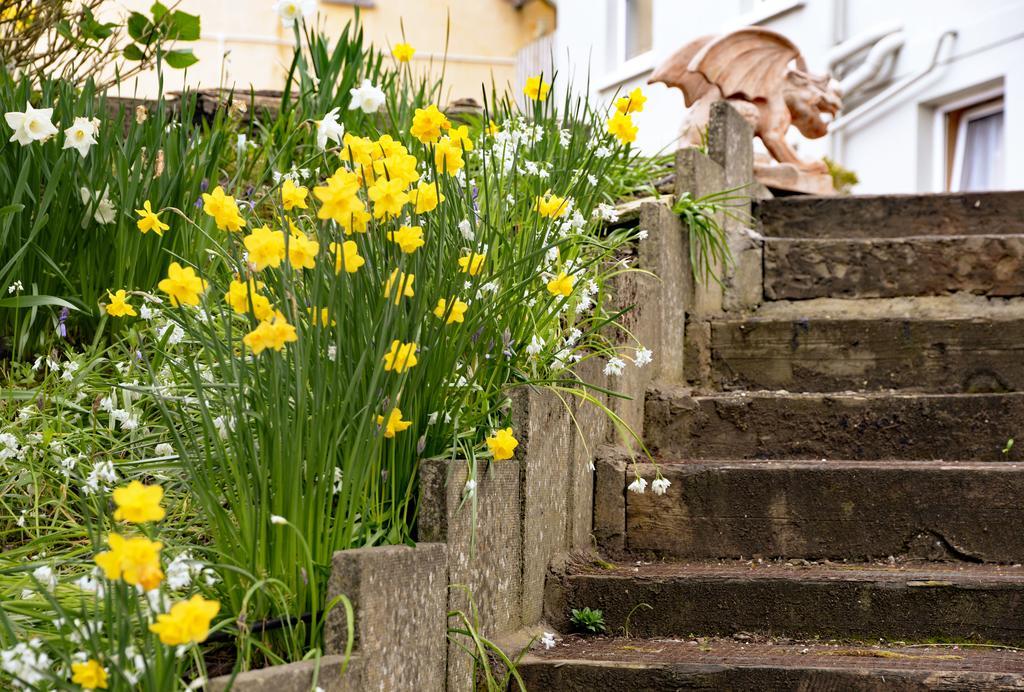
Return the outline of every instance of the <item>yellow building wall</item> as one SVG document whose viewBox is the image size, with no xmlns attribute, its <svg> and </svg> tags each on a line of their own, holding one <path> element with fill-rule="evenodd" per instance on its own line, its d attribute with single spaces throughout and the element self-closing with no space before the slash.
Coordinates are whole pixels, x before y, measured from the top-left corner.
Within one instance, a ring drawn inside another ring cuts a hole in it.
<svg viewBox="0 0 1024 692">
<path fill-rule="evenodd" d="M 496 83 L 500 89 L 515 87 L 515 58 L 518 50 L 555 28 L 555 10 L 544 0 L 532 0 L 518 10 L 505 0 L 376 0 L 373 7 L 358 8 L 367 40 L 383 50 L 402 41 L 403 25 L 405 39 L 417 49 L 412 68 L 440 77 L 450 22 L 445 70 L 445 102 L 464 97 L 481 98 L 481 84 Z M 275 89 L 281 87 L 291 59 L 293 33 L 283 27 L 273 8 L 273 0 L 182 0 L 179 9 L 201 16 L 202 39 L 191 47 L 201 60 L 185 74 L 176 70 L 165 70 L 165 89 L 174 90 L 187 86 Z M 318 2 L 318 25 L 329 35 L 337 36 L 356 11 L 351 3 Z M 121 95 L 151 96 L 156 92 L 156 75 L 146 74 L 120 85 Z M 120 0 L 127 11 L 148 8 L 153 0 Z"/>
</svg>

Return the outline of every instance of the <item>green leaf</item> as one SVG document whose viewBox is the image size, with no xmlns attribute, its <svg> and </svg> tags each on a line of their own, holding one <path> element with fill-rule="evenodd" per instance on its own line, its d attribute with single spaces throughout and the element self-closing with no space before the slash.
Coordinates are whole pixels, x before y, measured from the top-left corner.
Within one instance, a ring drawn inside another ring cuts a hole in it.
<svg viewBox="0 0 1024 692">
<path fill-rule="evenodd" d="M 162 3 L 156 0 L 151 8 L 151 13 L 155 22 L 160 22 L 168 12 L 168 8 Z"/>
<path fill-rule="evenodd" d="M 191 49 L 177 49 L 165 53 L 165 60 L 170 67 L 177 69 L 184 69 L 198 62 L 198 58 L 193 54 Z"/>
<path fill-rule="evenodd" d="M 123 57 L 127 60 L 140 61 L 145 59 L 145 53 L 135 44 L 130 44 L 123 49 Z"/>
<path fill-rule="evenodd" d="M 24 209 L 24 204 L 14 203 L 0 208 L 0 217 L 10 214 L 14 214 L 18 213 Z"/>
<path fill-rule="evenodd" d="M 152 23 L 143 15 L 137 12 L 132 12 L 129 17 L 127 24 L 128 32 L 129 36 L 136 41 L 145 44 L 149 43 L 153 27 Z"/>
<path fill-rule="evenodd" d="M 63 299 L 54 296 L 44 295 L 27 295 L 23 296 L 17 296 L 0 300 L 0 308 L 21 308 L 41 306 L 53 306 L 67 308 L 71 310 L 80 311 L 75 305 Z"/>
<path fill-rule="evenodd" d="M 194 15 L 178 10 L 170 14 L 170 26 L 166 37 L 171 40 L 194 41 L 200 39 L 200 30 L 201 26 L 199 16 Z"/>
</svg>

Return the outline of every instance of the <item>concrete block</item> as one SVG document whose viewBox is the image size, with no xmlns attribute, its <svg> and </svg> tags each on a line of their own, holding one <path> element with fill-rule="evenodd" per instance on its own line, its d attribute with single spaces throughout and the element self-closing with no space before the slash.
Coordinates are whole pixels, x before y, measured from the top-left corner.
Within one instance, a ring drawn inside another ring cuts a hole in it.
<svg viewBox="0 0 1024 692">
<path fill-rule="evenodd" d="M 742 187 L 744 194 L 750 195 L 748 188 L 753 181 L 753 128 L 727 101 L 719 101 L 711 105 L 708 129 L 708 156 L 724 169 L 726 188 L 730 189 Z"/>
<path fill-rule="evenodd" d="M 848 560 L 927 560 L 939 562 L 970 561 L 1017 563 L 1024 561 L 1024 534 L 1015 528 L 1024 523 L 1024 509 L 1018 499 L 1024 495 L 1024 471 L 1018 464 L 1001 462 L 863 461 L 710 461 L 660 464 L 660 472 L 672 483 L 665 495 L 627 493 L 627 547 L 632 553 L 653 553 L 658 559 L 781 558 Z M 644 478 L 654 478 L 656 468 L 644 463 L 640 468 Z"/>
<path fill-rule="evenodd" d="M 656 379 L 663 382 L 683 382 L 684 336 L 687 283 L 688 259 L 685 255 L 687 228 L 664 202 L 645 202 L 640 209 L 639 227 L 648 231 L 648 237 L 638 243 L 639 267 L 653 273 L 659 280 L 657 293 L 649 298 L 660 313 L 657 320 L 658 336 L 657 350 L 654 354 L 654 361 L 651 365 Z M 652 350 L 656 347 L 649 345 Z"/>
<path fill-rule="evenodd" d="M 574 420 L 571 429 L 571 460 L 568 477 L 567 523 L 565 545 L 569 551 L 587 550 L 592 544 L 594 467 L 594 458 L 611 433 L 611 423 L 606 412 L 599 405 L 607 406 L 608 398 L 603 392 L 588 388 L 587 394 L 596 401 L 585 400 L 579 397 L 574 397 L 572 411 Z M 581 381 L 603 389 L 607 387 L 607 378 L 603 373 L 603 361 L 595 356 L 582 361 L 575 368 L 577 378 Z"/>
<path fill-rule="evenodd" d="M 652 453 L 679 459 L 763 459 L 930 460 L 943 459 L 991 461 L 1024 459 L 1024 448 L 1018 445 L 1003 453 L 1007 439 L 1024 436 L 1024 393 L 980 394 L 856 393 L 826 394 L 793 394 L 785 392 L 743 392 L 693 396 L 686 389 L 674 387 L 657 387 L 647 393 L 647 442 Z"/>
<path fill-rule="evenodd" d="M 606 447 L 595 460 L 594 510 L 593 515 L 593 531 L 598 547 L 607 554 L 614 555 L 622 553 L 625 547 L 626 509 L 626 474 L 629 457 L 618 448 Z"/>
<path fill-rule="evenodd" d="M 611 301 L 615 310 L 633 307 L 619 318 L 621 328 L 613 331 L 610 337 L 615 344 L 624 344 L 634 349 L 638 343 L 650 347 L 657 356 L 661 323 L 661 312 L 658 305 L 649 298 L 658 294 L 658 279 L 644 272 L 625 272 L 617 275 L 611 281 Z M 610 398 L 610 408 L 634 434 L 639 439 L 643 439 L 643 412 L 645 392 L 652 379 L 653 367 L 637 368 L 628 360 L 620 375 L 608 377 L 608 388 L 624 396 Z M 632 441 L 626 440 L 625 444 L 633 445 Z"/>
<path fill-rule="evenodd" d="M 415 546 L 385 546 L 339 551 L 334 554 L 328 590 L 328 601 L 341 593 L 349 598 L 355 611 L 355 639 L 357 650 L 375 664 L 364 672 L 363 689 L 402 689 L 420 685 L 427 689 L 439 689 L 444 685 L 448 595 L 447 545 L 421 542 Z M 347 622 L 344 608 L 336 607 L 329 614 L 325 632 L 325 649 L 332 654 L 343 653 L 347 639 Z M 395 574 L 402 574 L 401 588 L 395 588 Z"/>
<path fill-rule="evenodd" d="M 572 457 L 572 434 L 570 423 L 571 401 L 562 398 L 553 390 L 522 387 L 513 392 L 513 423 L 520 444 L 516 451 L 521 473 L 523 575 L 522 582 L 522 622 L 528 625 L 538 622 L 542 617 L 544 578 L 549 564 L 556 555 L 565 551 L 568 522 L 569 476 Z"/>
<path fill-rule="evenodd" d="M 694 199 L 726 189 L 725 175 L 722 167 L 698 149 L 689 148 L 679 150 L 676 155 L 676 195 L 690 194 Z M 696 241 L 691 236 L 688 228 L 684 227 L 682 255 L 685 263 L 683 301 L 688 313 L 700 315 L 717 314 L 721 312 L 723 299 L 722 286 L 712 280 L 705 284 L 697 280 L 692 260 L 698 250 L 692 246 Z M 716 264 L 710 268 L 714 275 L 722 277 L 724 273 L 723 268 Z M 725 214 L 720 214 L 718 219 L 720 224 L 725 224 Z"/>
<path fill-rule="evenodd" d="M 418 537 L 419 541 L 447 543 L 448 549 L 449 577 L 449 610 L 461 611 L 472 617 L 475 606 L 480 631 L 486 636 L 518 629 L 522 626 L 522 576 L 523 572 L 521 462 L 514 460 L 483 463 L 477 473 L 477 485 L 472 495 L 465 498 L 464 489 L 468 475 L 466 462 L 426 458 L 420 465 L 420 512 L 418 520 Z M 463 690 L 471 687 L 472 659 L 457 643 L 448 643 L 448 690 Z"/>
<path fill-rule="evenodd" d="M 362 692 L 373 688 L 364 686 L 362 676 L 366 669 L 365 662 L 360 656 L 354 655 L 346 662 L 343 655 L 328 655 L 316 660 L 306 661 L 249 671 L 234 676 L 226 675 L 211 679 L 206 689 L 213 692 L 309 692 L 318 686 L 326 692 Z"/>
</svg>

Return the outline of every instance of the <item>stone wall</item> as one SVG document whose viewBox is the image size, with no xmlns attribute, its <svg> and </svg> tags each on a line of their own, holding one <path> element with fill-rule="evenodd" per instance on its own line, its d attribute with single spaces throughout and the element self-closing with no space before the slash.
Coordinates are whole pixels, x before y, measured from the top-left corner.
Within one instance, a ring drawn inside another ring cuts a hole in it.
<svg viewBox="0 0 1024 692">
<path fill-rule="evenodd" d="M 545 389 L 522 388 L 513 393 L 512 422 L 521 443 L 513 460 L 481 462 L 475 488 L 467 489 L 468 462 L 434 459 L 421 462 L 417 547 L 382 547 L 337 553 L 328 598 L 345 593 L 356 607 L 356 652 L 341 675 L 348 624 L 341 609 L 331 614 L 326 633 L 327 656 L 320 661 L 277 667 L 237 676 L 234 690 L 309 691 L 315 670 L 324 691 L 407 689 L 459 691 L 473 689 L 473 659 L 463 648 L 469 641 L 445 641 L 447 612 L 464 612 L 481 634 L 495 641 L 525 644 L 544 626 L 543 591 L 547 569 L 572 552 L 591 550 L 597 541 L 605 550 L 622 549 L 625 524 L 625 481 L 631 459 L 642 453 L 636 440 L 642 439 L 645 395 L 652 382 L 680 385 L 688 373 L 683 352 L 694 353 L 693 343 L 683 338 L 687 307 L 696 317 L 749 306 L 759 299 L 760 244 L 742 224 L 728 223 L 729 241 L 739 259 L 736 265 L 723 271 L 723 286 L 706 287 L 692 281 L 687 230 L 671 209 L 671 198 L 653 198 L 629 205 L 636 224 L 649 232 L 638 242 L 632 259 L 638 271 L 622 273 L 615 278 L 615 298 L 621 308 L 631 307 L 615 337 L 634 347 L 633 336 L 654 353 L 654 361 L 643 369 L 629 365 L 620 377 L 606 376 L 600 358 L 584 360 L 575 375 L 592 387 L 585 398 Z M 713 110 L 711 158 L 696 150 L 682 150 L 677 157 L 677 191 L 699 196 L 748 181 L 750 136 L 743 121 L 728 107 Z M 631 427 L 635 438 L 608 417 L 604 406 Z M 225 690 L 225 679 L 218 679 L 212 688 Z"/>
</svg>

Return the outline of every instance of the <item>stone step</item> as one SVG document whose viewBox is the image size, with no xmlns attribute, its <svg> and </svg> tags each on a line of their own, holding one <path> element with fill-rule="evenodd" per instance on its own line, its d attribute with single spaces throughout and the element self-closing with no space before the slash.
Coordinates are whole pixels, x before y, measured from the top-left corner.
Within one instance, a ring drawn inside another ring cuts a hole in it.
<svg viewBox="0 0 1024 692">
<path fill-rule="evenodd" d="M 763 200 L 756 203 L 754 214 L 759 220 L 762 234 L 772 238 L 891 238 L 928 235 L 974 235 L 1024 234 L 1024 191 L 1004 192 L 952 193 L 912 195 L 880 195 L 837 197 L 786 197 Z"/>
<path fill-rule="evenodd" d="M 609 564 L 574 563 L 550 575 L 546 587 L 545 618 L 560 631 L 571 631 L 570 609 L 586 607 L 602 610 L 608 631 L 642 637 L 732 636 L 741 633 L 772 637 L 813 638 L 871 641 L 880 639 L 919 642 L 978 642 L 1014 645 L 1024 643 L 1024 568 L 969 564 L 948 565 L 928 563 L 911 567 L 864 564 L 813 564 L 802 566 L 771 562 L 720 561 L 716 562 Z"/>
<path fill-rule="evenodd" d="M 823 297 L 860 298 L 930 295 L 961 291 L 990 296 L 1024 296 L 1024 235 L 977 234 L 973 235 L 939 235 L 892 238 L 791 238 L 766 239 L 764 243 L 764 297 L 769 300 L 798 300 Z"/>
<path fill-rule="evenodd" d="M 658 470 L 671 483 L 665 495 L 625 493 L 625 549 L 633 554 L 688 559 L 729 558 L 784 558 L 869 560 L 887 558 L 1009 563 L 1024 562 L 1024 464 L 1010 462 L 851 461 L 670 461 L 638 466 L 642 478 L 654 479 Z M 621 487 L 630 482 L 636 471 L 626 468 Z"/>
<path fill-rule="evenodd" d="M 707 347 L 694 345 L 685 361 L 689 380 L 695 385 L 727 390 L 778 389 L 799 392 L 831 392 L 853 390 L 903 389 L 933 392 L 991 392 L 1024 391 L 1024 319 L 905 318 L 860 316 L 845 317 L 806 317 L 796 314 L 786 317 L 758 317 L 709 321 L 703 330 L 693 329 L 691 334 L 706 334 L 710 347 L 707 359 L 701 359 L 694 350 Z"/>
<path fill-rule="evenodd" d="M 562 639 L 551 649 L 531 652 L 517 665 L 528 690 L 572 692 L 622 692 L 630 689 L 651 692 L 675 692 L 684 689 L 752 690 L 842 690 L 852 692 L 879 692 L 915 690 L 993 690 L 1024 689 L 1024 656 L 1020 652 L 1002 649 L 931 646 L 922 647 L 836 644 L 805 642 L 744 641 L 718 638 L 684 639 L 643 639 L 620 637 L 583 638 L 570 636 Z"/>
<path fill-rule="evenodd" d="M 695 396 L 685 387 L 661 386 L 648 390 L 645 409 L 645 437 L 649 450 L 665 458 L 692 459 L 837 459 L 860 460 L 887 459 L 945 459 L 975 461 L 1018 461 L 1024 459 L 1024 444 L 1014 445 L 1004 454 L 1008 438 L 1024 439 L 1024 393 L 976 394 L 841 393 L 817 394 L 762 391 L 724 393 Z"/>
</svg>

